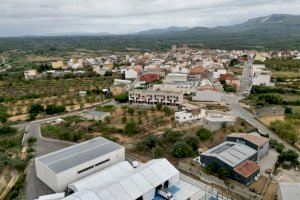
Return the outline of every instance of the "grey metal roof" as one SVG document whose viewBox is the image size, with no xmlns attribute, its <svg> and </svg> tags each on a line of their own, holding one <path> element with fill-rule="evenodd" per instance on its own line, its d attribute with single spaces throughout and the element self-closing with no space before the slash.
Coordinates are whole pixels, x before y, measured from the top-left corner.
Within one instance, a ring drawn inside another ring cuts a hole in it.
<svg viewBox="0 0 300 200">
<path fill-rule="evenodd" d="M 201 154 L 202 155 L 216 157 L 229 165 L 233 167 L 235 167 L 252 156 L 257 153 L 257 151 L 251 148 L 246 145 L 241 143 L 229 142 L 228 141 L 216 146 Z"/>
<path fill-rule="evenodd" d="M 66 170 L 81 164 L 95 159 L 109 153 L 119 149 L 124 148 L 120 145 L 101 137 L 81 143 L 75 145 L 58 151 L 53 152 L 49 154 L 41 156 L 37 158 L 38 160 L 49 168 L 55 173 L 59 173 Z"/>
<path fill-rule="evenodd" d="M 299 199 L 300 193 L 300 182 L 279 182 L 279 186 L 281 197 L 282 200 L 288 200 Z"/>
</svg>

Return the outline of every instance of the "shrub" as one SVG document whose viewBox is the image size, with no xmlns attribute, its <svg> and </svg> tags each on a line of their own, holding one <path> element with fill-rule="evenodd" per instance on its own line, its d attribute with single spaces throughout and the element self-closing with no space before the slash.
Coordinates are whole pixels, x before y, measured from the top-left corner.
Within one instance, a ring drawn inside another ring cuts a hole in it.
<svg viewBox="0 0 300 200">
<path fill-rule="evenodd" d="M 1 105 L 0 106 L 0 122 L 1 122 L 5 123 L 7 120 L 9 116 L 7 112 L 7 108 L 5 106 Z"/>
<path fill-rule="evenodd" d="M 153 150 L 153 154 L 154 158 L 160 158 L 163 154 L 164 149 L 158 145 L 156 145 Z"/>
<path fill-rule="evenodd" d="M 164 113 L 168 116 L 172 114 L 172 110 L 167 106 L 165 106 L 162 108 Z"/>
<path fill-rule="evenodd" d="M 184 140 L 186 143 L 187 144 L 194 150 L 192 151 L 197 151 L 198 149 L 199 141 L 198 137 L 194 136 L 189 136 L 184 139 Z"/>
<path fill-rule="evenodd" d="M 126 134 L 130 135 L 134 135 L 139 133 L 139 128 L 135 122 L 134 120 L 131 120 L 127 123 L 126 124 L 124 130 Z"/>
<path fill-rule="evenodd" d="M 298 163 L 298 159 L 299 155 L 293 150 L 287 150 L 289 151 L 285 151 L 281 152 L 279 156 L 278 157 L 278 161 L 281 163 L 285 161 L 290 161 L 294 163 Z"/>
<path fill-rule="evenodd" d="M 128 106 L 127 112 L 131 115 L 133 116 L 135 111 L 133 108 L 129 107 Z"/>
<path fill-rule="evenodd" d="M 3 125 L 5 126 L 0 126 L 0 135 L 9 135 L 14 134 L 18 131 L 17 130 L 7 125 Z"/>
<path fill-rule="evenodd" d="M 213 133 L 209 130 L 204 128 L 200 128 L 197 132 L 196 134 L 200 140 L 201 141 L 212 140 L 213 138 Z"/>
<path fill-rule="evenodd" d="M 129 97 L 128 93 L 122 93 L 124 94 L 117 95 L 115 98 L 115 100 L 121 103 L 123 102 L 127 102 L 128 100 L 128 95 Z"/>
<path fill-rule="evenodd" d="M 44 111 L 44 107 L 40 104 L 33 104 L 30 106 L 29 113 L 32 113 L 39 114 L 39 113 Z"/>
<path fill-rule="evenodd" d="M 146 138 L 136 144 L 136 148 L 139 150 L 142 150 L 147 151 L 161 144 L 161 142 L 159 138 L 155 135 L 148 135 Z"/>
<path fill-rule="evenodd" d="M 162 103 L 158 103 L 156 106 L 157 111 L 158 110 L 161 110 L 163 106 L 163 104 Z"/>
<path fill-rule="evenodd" d="M 51 104 L 53 105 L 48 105 L 46 109 L 46 113 L 49 115 L 50 114 L 54 114 L 61 113 L 65 112 L 66 109 L 64 105 L 57 105 Z"/>
<path fill-rule="evenodd" d="M 174 157 L 179 158 L 183 158 L 188 157 L 193 155 L 193 151 L 191 147 L 187 144 L 184 142 L 176 142 L 173 147 L 172 153 Z"/>
<path fill-rule="evenodd" d="M 173 143 L 178 141 L 179 139 L 183 134 L 183 133 L 179 131 L 175 131 L 171 129 L 166 129 L 162 135 L 162 139 L 164 143 Z"/>
</svg>

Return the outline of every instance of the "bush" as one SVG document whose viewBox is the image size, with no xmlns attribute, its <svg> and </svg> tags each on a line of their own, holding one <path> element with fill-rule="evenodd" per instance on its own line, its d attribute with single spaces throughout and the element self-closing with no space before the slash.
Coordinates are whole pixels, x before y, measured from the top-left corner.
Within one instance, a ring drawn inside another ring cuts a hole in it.
<svg viewBox="0 0 300 200">
<path fill-rule="evenodd" d="M 7 108 L 5 106 L 1 105 L 0 106 L 0 122 L 5 123 L 7 120 L 9 116 L 7 112 Z"/>
<path fill-rule="evenodd" d="M 198 137 L 194 136 L 189 136 L 184 139 L 184 140 L 186 143 L 187 144 L 191 147 L 193 151 L 197 151 L 198 149 L 199 141 Z"/>
<path fill-rule="evenodd" d="M 224 167 L 219 168 L 217 171 L 217 175 L 218 173 L 219 178 L 223 179 L 228 178 L 231 176 L 231 172 L 228 168 Z"/>
<path fill-rule="evenodd" d="M 16 133 L 17 131 L 17 130 L 7 125 L 3 125 L 5 126 L 0 126 L 0 135 L 11 135 Z"/>
<path fill-rule="evenodd" d="M 171 129 L 166 129 L 162 135 L 162 139 L 164 143 L 174 143 L 178 141 L 179 139 L 183 134 L 183 133 L 179 131 L 175 131 Z"/>
<path fill-rule="evenodd" d="M 278 161 L 281 163 L 285 161 L 290 161 L 296 164 L 298 164 L 298 159 L 299 155 L 293 150 L 287 150 L 289 151 L 285 151 L 281 152 L 279 156 L 278 157 Z"/>
<path fill-rule="evenodd" d="M 104 75 L 105 76 L 112 76 L 112 71 L 106 71 Z"/>
<path fill-rule="evenodd" d="M 158 145 L 156 146 L 155 146 L 153 150 L 153 154 L 154 158 L 159 158 L 163 155 L 164 149 Z"/>
<path fill-rule="evenodd" d="M 146 151 L 148 151 L 157 146 L 161 145 L 161 142 L 159 138 L 155 135 L 148 135 L 146 138 L 136 144 L 136 148 L 139 150 Z"/>
<path fill-rule="evenodd" d="M 128 107 L 127 111 L 132 117 L 134 115 L 135 111 L 133 108 L 129 107 Z"/>
<path fill-rule="evenodd" d="M 156 106 L 157 111 L 158 110 L 161 110 L 163 106 L 163 104 L 162 103 L 158 103 Z"/>
<path fill-rule="evenodd" d="M 128 93 L 125 93 L 115 96 L 115 101 L 117 101 L 121 103 L 126 102 L 128 101 L 128 97 L 129 97 Z"/>
<path fill-rule="evenodd" d="M 162 108 L 164 113 L 168 116 L 172 114 L 172 110 L 167 106 L 165 106 Z"/>
<path fill-rule="evenodd" d="M 213 133 L 209 130 L 204 128 L 200 128 L 197 132 L 196 134 L 200 140 L 201 141 L 212 140 L 213 138 Z"/>
<path fill-rule="evenodd" d="M 64 105 L 48 105 L 46 109 L 46 112 L 48 115 L 53 114 L 62 113 L 66 111 L 66 109 Z"/>
<path fill-rule="evenodd" d="M 184 142 L 176 142 L 173 147 L 172 153 L 174 157 L 179 158 L 183 158 L 188 157 L 193 155 L 193 151 L 191 147 L 187 144 Z"/>
<path fill-rule="evenodd" d="M 28 138 L 27 142 L 28 146 L 32 146 L 37 140 L 38 139 L 32 136 Z"/>
<path fill-rule="evenodd" d="M 32 113 L 39 114 L 39 113 L 44 111 L 44 107 L 40 104 L 33 104 L 30 106 L 29 113 Z"/>
<path fill-rule="evenodd" d="M 291 143 L 293 144 L 297 142 L 298 138 L 298 134 L 297 130 L 295 126 L 292 122 L 288 121 L 285 121 L 283 122 L 279 120 L 275 120 L 270 123 L 270 128 L 277 134 L 281 137 L 285 139 Z"/>
<path fill-rule="evenodd" d="M 139 128 L 135 122 L 134 120 L 131 120 L 127 123 L 126 124 L 124 130 L 125 134 L 132 135 L 138 134 L 139 132 Z"/>
</svg>

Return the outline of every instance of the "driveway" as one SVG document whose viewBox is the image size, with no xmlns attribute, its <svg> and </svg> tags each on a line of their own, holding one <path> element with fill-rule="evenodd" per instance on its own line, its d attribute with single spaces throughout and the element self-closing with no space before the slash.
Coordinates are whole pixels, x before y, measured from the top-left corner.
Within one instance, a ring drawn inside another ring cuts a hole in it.
<svg viewBox="0 0 300 200">
<path fill-rule="evenodd" d="M 274 168 L 276 161 L 277 163 L 277 158 L 279 154 L 275 149 L 269 149 L 269 151 L 268 155 L 263 158 L 263 159 L 258 162 L 258 163 L 260 167 L 260 174 L 266 177 L 270 176 L 269 175 L 266 171 L 268 169 L 273 169 L 273 166 Z"/>
</svg>

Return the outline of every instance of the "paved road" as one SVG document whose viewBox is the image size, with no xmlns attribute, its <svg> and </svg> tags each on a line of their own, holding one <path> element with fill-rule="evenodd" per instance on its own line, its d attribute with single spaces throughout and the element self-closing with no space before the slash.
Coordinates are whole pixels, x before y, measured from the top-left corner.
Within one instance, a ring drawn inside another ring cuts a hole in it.
<svg viewBox="0 0 300 200">
<path fill-rule="evenodd" d="M 246 64 L 245 65 L 243 70 L 243 74 L 241 80 L 241 84 L 239 94 L 244 94 L 242 93 L 246 92 L 250 91 L 251 87 L 250 83 L 251 73 L 252 62 L 251 61 Z"/>
<path fill-rule="evenodd" d="M 254 115 L 248 111 L 243 108 L 239 102 L 239 100 L 243 97 L 239 97 L 234 95 L 225 95 L 223 99 L 229 106 L 231 110 L 231 111 L 228 112 L 228 114 L 236 115 L 246 121 L 254 127 L 261 131 L 264 134 L 268 134 L 271 139 L 275 139 L 282 143 L 286 146 L 287 149 L 291 149 L 295 151 L 299 154 L 300 154 L 300 151 L 293 146 L 289 143 L 283 140 L 277 135 L 270 130 L 263 124 L 257 120 L 256 120 Z"/>
</svg>

